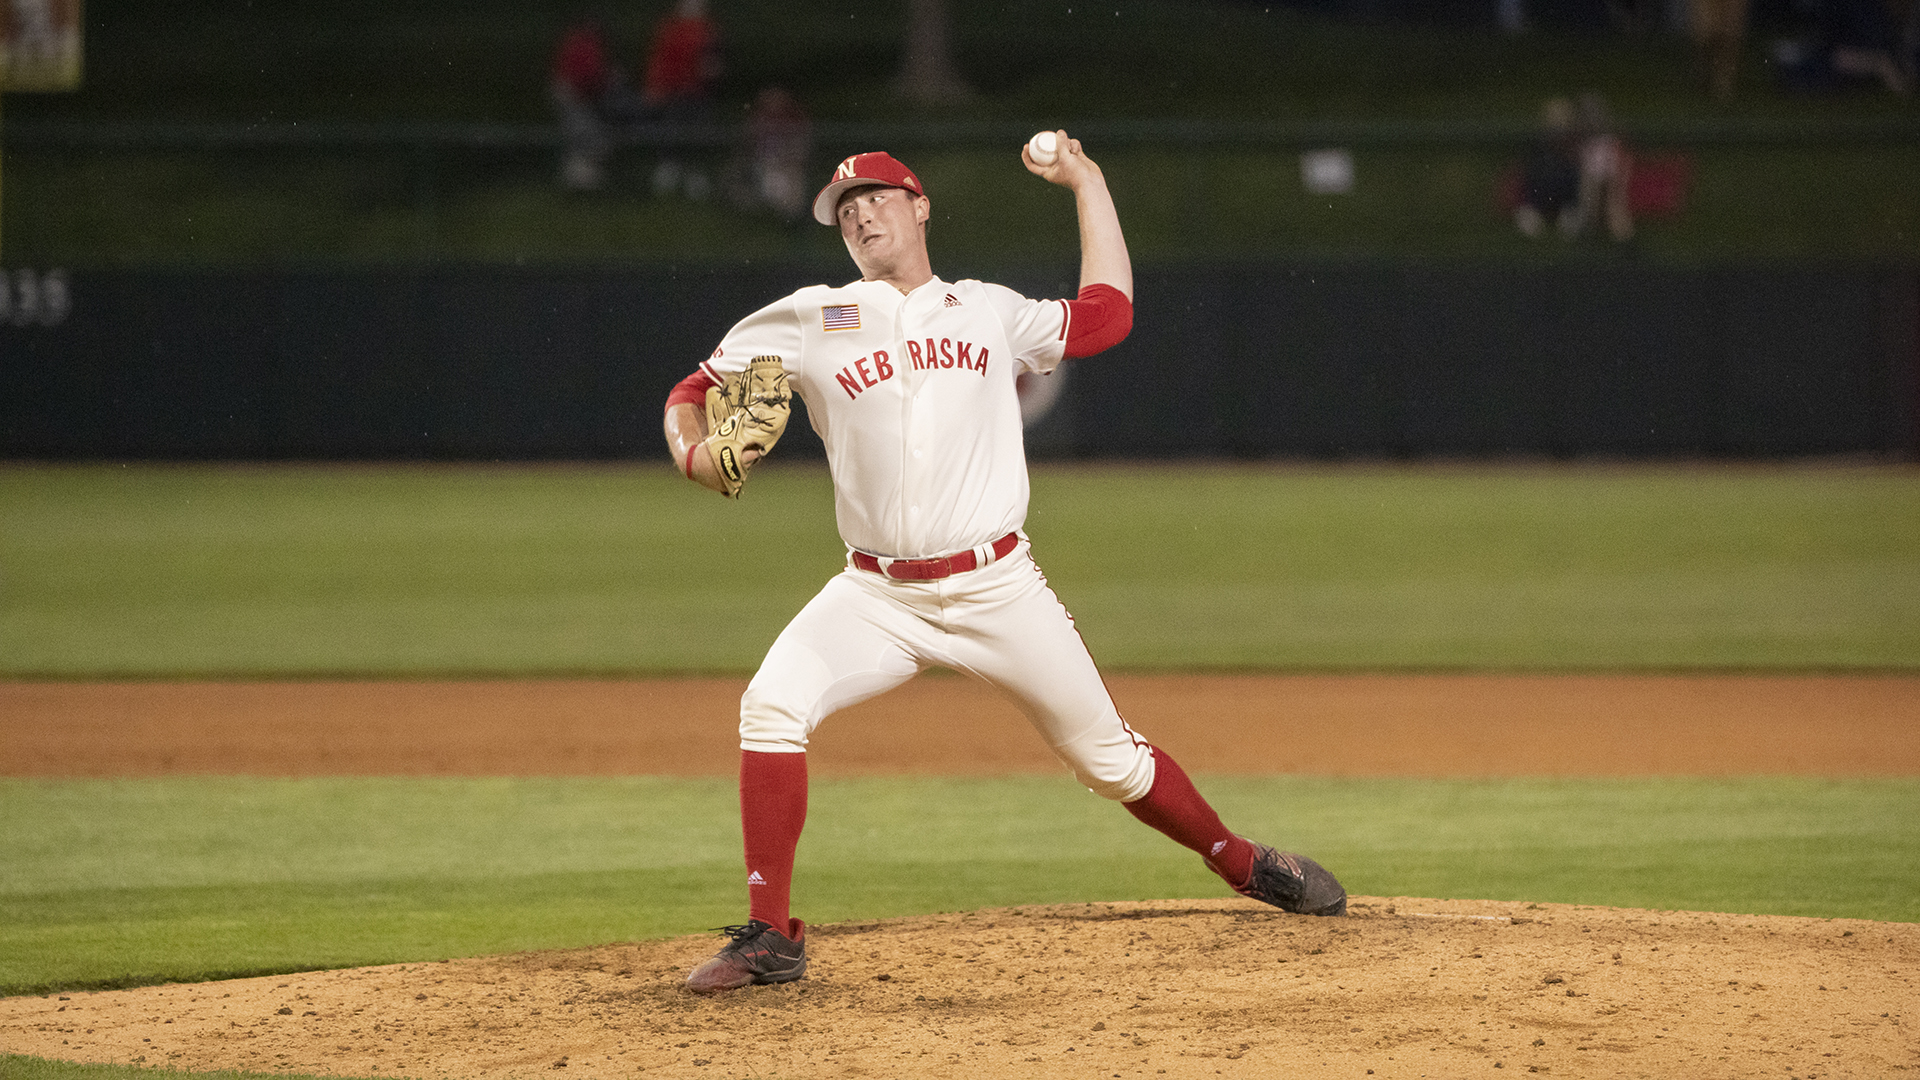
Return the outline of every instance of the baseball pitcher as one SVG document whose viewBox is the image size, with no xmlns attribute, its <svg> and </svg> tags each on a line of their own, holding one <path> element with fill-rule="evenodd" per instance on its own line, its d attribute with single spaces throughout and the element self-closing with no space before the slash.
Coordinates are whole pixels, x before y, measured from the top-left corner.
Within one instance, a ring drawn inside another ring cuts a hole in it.
<svg viewBox="0 0 1920 1080">
<path fill-rule="evenodd" d="M 742 319 L 668 399 L 663 429 L 676 463 L 691 481 L 738 498 L 755 463 L 774 447 L 796 393 L 826 448 L 847 564 L 795 617 L 774 643 L 742 698 L 740 783 L 749 915 L 718 953 L 689 974 L 688 989 L 705 994 L 801 978 L 806 968 L 806 927 L 790 910 L 790 881 L 807 804 L 806 748 L 812 730 L 835 711 L 883 693 L 935 665 L 987 682 L 1012 697 L 1077 780 L 1202 857 L 1207 867 L 1240 894 L 1301 914 L 1344 915 L 1347 896 L 1336 878 L 1312 860 L 1245 839 L 1226 828 L 1177 763 L 1122 719 L 1068 614 L 1033 558 L 1023 526 L 1030 497 L 1015 376 L 1101 352 L 1123 340 L 1132 325 L 1132 271 L 1119 220 L 1101 170 L 1063 130 L 1021 151 L 1028 171 L 1074 192 L 1081 236 L 1081 288 L 1072 300 L 1033 300 L 1004 287 L 974 280 L 944 281 L 932 272 L 926 238 L 931 202 L 918 176 L 886 152 L 861 153 L 842 161 L 812 204 L 815 219 L 838 230 L 861 277 L 845 285 L 806 287 Z"/>
</svg>

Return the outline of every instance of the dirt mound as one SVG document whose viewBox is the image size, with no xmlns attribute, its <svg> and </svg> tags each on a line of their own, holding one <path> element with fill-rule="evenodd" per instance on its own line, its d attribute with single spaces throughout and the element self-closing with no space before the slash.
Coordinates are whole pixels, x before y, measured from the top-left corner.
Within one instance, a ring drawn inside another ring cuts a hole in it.
<svg viewBox="0 0 1920 1080">
<path fill-rule="evenodd" d="M 686 971 L 718 945 L 713 936 L 555 952 L 0 1001 L 0 1042 L 11 1051 L 65 1060 L 131 1062 L 193 1070 L 234 1069 L 407 1077 L 932 1077 L 1495 1076 L 1499 1075 L 1873 1077 L 1920 1073 L 1920 925 L 1478 901 L 1355 897 L 1349 919 L 1294 917 L 1240 899 L 1024 907 L 813 928 L 809 977 L 802 982 L 699 999 L 680 988 Z"/>
</svg>

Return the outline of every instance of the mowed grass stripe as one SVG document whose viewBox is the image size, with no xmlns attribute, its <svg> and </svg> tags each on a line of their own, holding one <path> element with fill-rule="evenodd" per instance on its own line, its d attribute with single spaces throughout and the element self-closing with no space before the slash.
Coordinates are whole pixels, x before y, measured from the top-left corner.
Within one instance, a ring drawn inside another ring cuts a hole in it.
<svg viewBox="0 0 1920 1080">
<path fill-rule="evenodd" d="M 0 1076 L 8 1080 L 131 1080 L 162 1075 L 170 1077 L 191 1076 L 198 1080 L 250 1080 L 257 1077 L 271 1077 L 275 1080 L 322 1080 L 314 1075 L 281 1072 L 259 1073 L 224 1070 L 186 1073 L 170 1068 L 148 1068 L 126 1065 L 53 1061 L 19 1055 L 0 1054 Z M 324 1080 L 342 1080 L 338 1077 L 329 1077 Z"/>
<path fill-rule="evenodd" d="M 0 993 L 25 993 L 565 947 L 693 932 L 739 920 L 744 892 L 730 781 L 645 779 L 182 779 L 0 782 Z M 1920 780 L 1527 780 L 1495 781 L 1204 777 L 1201 784 L 1234 828 L 1323 858 L 1356 894 L 1465 897 L 1920 922 Z M 1064 778 L 868 779 L 816 783 L 795 889 L 801 915 L 818 923 L 1027 903 L 1224 896 L 1197 859 Z"/>
<path fill-rule="evenodd" d="M 1910 468 L 1727 467 L 1323 468 L 1207 465 L 1035 467 L 1029 528 L 1040 561 L 1102 663 L 1112 669 L 1901 669 L 1920 667 L 1920 480 Z M 737 505 L 695 490 L 665 467 L 0 466 L 0 676 L 74 678 L 749 673 L 781 627 L 843 563 L 829 479 L 817 465 L 773 462 Z"/>
</svg>

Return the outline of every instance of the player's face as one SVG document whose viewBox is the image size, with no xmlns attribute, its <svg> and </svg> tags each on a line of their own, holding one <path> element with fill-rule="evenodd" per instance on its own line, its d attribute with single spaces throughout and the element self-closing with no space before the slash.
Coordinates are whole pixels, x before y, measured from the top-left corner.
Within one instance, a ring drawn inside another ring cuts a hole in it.
<svg viewBox="0 0 1920 1080">
<path fill-rule="evenodd" d="M 837 208 L 837 220 L 844 241 L 855 262 L 869 278 L 888 276 L 885 272 L 907 261 L 925 256 L 924 225 L 930 213 L 930 201 L 905 189 L 875 186 L 855 189 L 842 197 Z"/>
</svg>

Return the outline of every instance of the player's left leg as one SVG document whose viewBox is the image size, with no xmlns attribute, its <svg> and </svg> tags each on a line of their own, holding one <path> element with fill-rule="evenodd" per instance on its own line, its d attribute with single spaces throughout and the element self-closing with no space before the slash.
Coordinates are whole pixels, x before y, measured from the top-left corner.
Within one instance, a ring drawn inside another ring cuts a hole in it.
<svg viewBox="0 0 1920 1080">
<path fill-rule="evenodd" d="M 1081 783 L 1106 798 L 1128 803 L 1148 795 L 1155 781 L 1155 758 L 1151 746 L 1122 719 L 1070 617 L 1022 546 L 1002 561 L 940 583 L 950 602 L 943 605 L 946 650 L 957 668 L 1006 692 Z"/>
<path fill-rule="evenodd" d="M 1094 792 L 1123 803 L 1137 819 L 1201 855 L 1207 866 L 1239 892 L 1290 910 L 1332 914 L 1344 911 L 1344 890 L 1314 862 L 1247 840 L 1228 829 L 1174 758 L 1137 734 L 1120 715 L 1070 616 L 1023 547 L 1001 562 L 954 580 L 955 598 L 966 601 L 952 606 L 950 651 L 963 669 L 1006 691 L 1016 700 L 1059 758 Z"/>
</svg>

